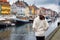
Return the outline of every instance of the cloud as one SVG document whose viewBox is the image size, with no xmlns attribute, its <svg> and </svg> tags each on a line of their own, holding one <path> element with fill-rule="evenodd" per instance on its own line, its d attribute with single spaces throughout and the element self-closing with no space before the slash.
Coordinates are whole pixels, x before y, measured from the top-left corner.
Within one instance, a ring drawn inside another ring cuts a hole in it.
<svg viewBox="0 0 60 40">
<path fill-rule="evenodd" d="M 18 0 L 8 0 L 9 3 L 12 4 Z"/>
<path fill-rule="evenodd" d="M 38 5 L 45 4 L 55 4 L 56 2 L 56 0 L 36 0 L 36 4 Z"/>
<path fill-rule="evenodd" d="M 60 1 L 59 4 L 60 6 Z"/>
<path fill-rule="evenodd" d="M 59 6 L 55 4 L 46 4 L 44 5 L 39 5 L 36 7 L 42 7 L 53 10 L 57 12 L 59 12 Z"/>
<path fill-rule="evenodd" d="M 23 0 L 26 2 L 30 5 L 30 4 L 34 4 L 35 2 L 36 5 L 45 4 L 49 4 L 56 3 L 56 0 Z M 8 0 L 10 3 L 11 4 L 16 1 L 18 0 Z"/>
<path fill-rule="evenodd" d="M 36 6 L 41 7 L 41 6 L 47 8 L 51 9 L 58 12 L 58 5 L 55 4 L 57 4 L 57 0 L 23 0 L 26 2 L 30 5 L 30 4 L 34 4 L 34 2 Z M 17 1 L 18 0 L 7 0 L 11 3 L 9 4 L 14 4 L 12 3 Z"/>
<path fill-rule="evenodd" d="M 34 4 L 35 0 L 23 0 L 29 4 L 29 5 Z"/>
</svg>

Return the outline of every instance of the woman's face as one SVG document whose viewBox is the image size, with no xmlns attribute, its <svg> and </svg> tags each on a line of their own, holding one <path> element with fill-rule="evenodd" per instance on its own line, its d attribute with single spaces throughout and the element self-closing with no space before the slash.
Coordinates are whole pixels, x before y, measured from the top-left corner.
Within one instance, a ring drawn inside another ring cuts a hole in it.
<svg viewBox="0 0 60 40">
<path fill-rule="evenodd" d="M 45 17 L 43 15 L 39 15 L 39 19 L 41 20 L 45 20 Z"/>
</svg>

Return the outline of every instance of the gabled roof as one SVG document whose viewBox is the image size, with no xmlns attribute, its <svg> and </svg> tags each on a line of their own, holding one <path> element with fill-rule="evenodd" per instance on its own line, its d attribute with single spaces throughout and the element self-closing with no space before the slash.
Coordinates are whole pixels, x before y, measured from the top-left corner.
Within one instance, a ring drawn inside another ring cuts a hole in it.
<svg viewBox="0 0 60 40">
<path fill-rule="evenodd" d="M 42 8 L 40 9 L 47 10 L 47 9 L 43 7 L 39 7 Z"/>
<path fill-rule="evenodd" d="M 28 5 L 26 2 L 22 1 L 19 1 L 15 2 L 16 6 L 23 7 L 29 6 Z"/>
<path fill-rule="evenodd" d="M 29 9 L 35 8 L 33 9 L 39 9 L 34 5 L 30 6 L 29 5 Z"/>
<path fill-rule="evenodd" d="M 7 2 L 7 0 L 0 0 L 0 2 Z"/>
<path fill-rule="evenodd" d="M 12 6 L 8 3 L 10 2 L 2 2 L 0 1 L 1 6 L 2 5 L 6 5 L 4 6 L 8 5 L 6 6 Z"/>
</svg>

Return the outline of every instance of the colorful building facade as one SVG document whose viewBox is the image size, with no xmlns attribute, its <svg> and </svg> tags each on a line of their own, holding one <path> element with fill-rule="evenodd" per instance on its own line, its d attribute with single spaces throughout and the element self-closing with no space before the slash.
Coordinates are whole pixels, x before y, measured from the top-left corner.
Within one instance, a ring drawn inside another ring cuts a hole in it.
<svg viewBox="0 0 60 40">
<path fill-rule="evenodd" d="M 28 4 L 26 2 L 22 1 L 18 1 L 20 0 L 17 1 L 11 5 L 11 13 L 13 14 L 26 16 L 30 13 L 26 12 L 29 11 L 28 6 Z"/>
<path fill-rule="evenodd" d="M 36 14 L 36 10 L 39 9 L 34 5 L 30 6 L 29 7 L 30 12 L 33 16 L 34 15 Z"/>
<path fill-rule="evenodd" d="M 0 14 L 5 15 L 9 15 L 10 13 L 10 8 L 11 10 L 9 2 L 6 2 L 6 0 L 4 1 L 0 1 Z"/>
<path fill-rule="evenodd" d="M 7 2 L 7 0 L 0 0 L 0 2 Z"/>
</svg>

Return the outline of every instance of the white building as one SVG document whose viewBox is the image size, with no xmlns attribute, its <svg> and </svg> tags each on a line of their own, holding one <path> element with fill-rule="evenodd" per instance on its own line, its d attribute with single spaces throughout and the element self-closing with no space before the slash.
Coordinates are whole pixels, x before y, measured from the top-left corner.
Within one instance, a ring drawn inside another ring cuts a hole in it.
<svg viewBox="0 0 60 40">
<path fill-rule="evenodd" d="M 26 12 L 29 11 L 29 10 L 30 9 L 26 10 L 28 8 L 28 4 L 26 2 L 22 1 L 17 0 L 19 1 L 16 2 L 12 4 L 14 5 L 11 6 L 11 13 L 14 13 L 16 15 L 22 15 L 27 16 L 28 13 Z"/>
</svg>

